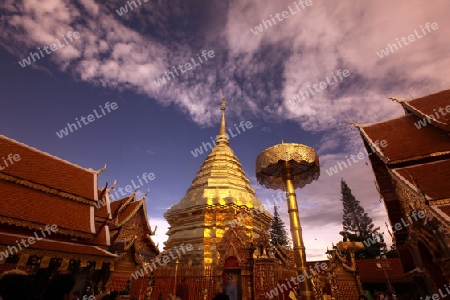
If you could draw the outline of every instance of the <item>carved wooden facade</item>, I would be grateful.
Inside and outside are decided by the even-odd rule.
[[[405,109],[406,115],[401,117],[370,125],[361,126],[357,125],[368,151],[374,149],[375,155],[371,155],[370,159],[380,193],[383,198],[391,225],[402,224],[401,228],[394,232],[395,241],[407,278],[416,282],[422,296],[433,294],[450,281],[450,191],[449,187],[450,177],[450,120],[448,112],[445,117],[442,111],[450,111],[450,89],[438,93],[407,101],[395,99]],[[387,146],[382,148],[375,142],[386,140]],[[418,126],[422,120],[425,126]],[[416,217],[420,212],[421,218]]]

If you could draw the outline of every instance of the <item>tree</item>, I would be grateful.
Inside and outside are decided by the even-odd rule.
[[[379,233],[380,227],[375,227],[372,220],[364,210],[359,201],[355,198],[346,182],[341,178],[341,190],[342,196],[341,200],[343,204],[343,229],[340,233],[344,238],[344,240],[360,242],[363,242],[366,250],[355,255],[360,258],[364,257],[368,257],[372,258],[380,255],[381,250],[386,248],[383,234]]]
[[[286,232],[285,225],[278,212],[278,206],[274,205],[274,217],[272,225],[270,229],[269,230],[271,238],[271,242],[273,245],[288,246],[289,242],[289,240]]]

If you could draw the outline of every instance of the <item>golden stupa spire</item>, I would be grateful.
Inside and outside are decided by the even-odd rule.
[[[222,116],[221,123],[220,127],[219,134],[216,139],[216,144],[221,144],[225,143],[225,144],[229,145],[229,139],[227,134],[226,133],[226,126],[225,117],[226,103],[225,98],[226,97],[222,96],[222,100],[220,109],[222,110]]]

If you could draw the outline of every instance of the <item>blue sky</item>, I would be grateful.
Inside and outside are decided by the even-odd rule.
[[[122,188],[144,173],[154,173],[156,178],[141,188],[143,193],[150,189],[147,205],[151,226],[159,225],[155,241],[162,245],[167,227],[163,214],[170,206],[179,203],[207,154],[194,157],[191,152],[219,132],[221,94],[227,98],[227,127],[249,120],[254,126],[231,139],[230,143],[263,203],[278,192],[265,189],[255,182],[255,164],[256,156],[265,149],[282,141],[306,144],[318,150],[322,170],[320,179],[298,192],[308,260],[323,259],[327,247],[340,239],[342,210],[339,180],[344,177],[375,223],[385,229],[386,213],[375,188],[373,174],[365,159],[330,177],[325,171],[347,156],[358,153],[363,145],[359,134],[345,119],[360,123],[370,123],[401,115],[402,108],[385,97],[411,99],[449,88],[450,68],[448,34],[450,5],[447,1],[394,3],[387,1],[351,4],[340,1],[330,4],[313,0],[311,5],[255,35],[251,29],[279,13],[294,8],[294,1],[280,1],[265,4],[258,1],[206,1],[144,2],[121,16],[115,11],[126,5],[126,1],[61,0],[27,1],[5,0],[0,5],[0,133],[87,168],[100,169],[106,163],[107,168],[100,177],[100,183],[117,181]],[[55,134],[77,118],[86,117],[107,103],[117,102],[117,108],[61,139]],[[184,65],[193,59],[197,62],[203,50],[214,51],[214,57],[159,86],[154,82],[173,66]],[[23,67],[18,63],[40,48],[56,43],[57,38],[64,46]],[[422,33],[422,37],[380,58],[376,53],[405,36],[415,33]],[[334,83],[317,89],[313,95],[294,103],[289,101],[297,93],[322,82],[332,82],[335,74],[337,79]],[[66,37],[76,30],[80,37],[64,44],[62,35]],[[427,22],[438,24],[439,29],[421,32]],[[348,70],[349,76],[339,79],[338,70]]]

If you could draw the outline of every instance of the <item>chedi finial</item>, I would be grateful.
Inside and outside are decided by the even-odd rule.
[[[223,144],[221,143],[228,145],[229,143],[229,139],[227,134],[226,134],[225,115],[226,103],[225,98],[226,97],[222,96],[222,100],[220,109],[222,110],[222,118],[220,127],[219,134],[216,139],[216,144]]]

